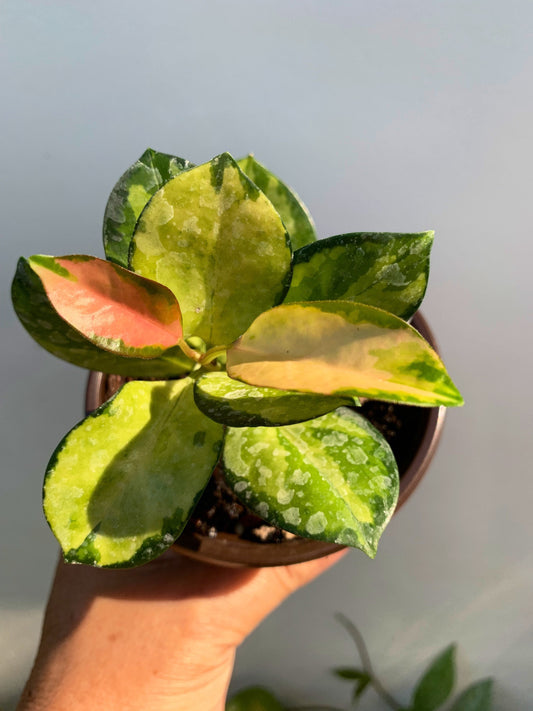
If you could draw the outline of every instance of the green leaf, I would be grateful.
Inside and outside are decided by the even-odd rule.
[[[164,350],[159,357],[150,359],[130,357],[126,357],[104,350],[90,341],[61,318],[50,302],[40,278],[33,270],[28,260],[20,258],[12,286],[12,298],[15,310],[24,327],[39,344],[54,355],[76,365],[89,369],[128,376],[151,377],[171,377],[190,371],[194,364],[184,356],[180,348],[176,347]]]
[[[155,151],[149,148],[143,154],[121,177],[114,187],[108,200],[104,216],[103,235],[105,252],[108,259],[128,268],[129,249],[135,226],[138,218],[151,196],[171,178],[194,166],[185,159]]]
[[[270,200],[281,217],[289,234],[293,251],[316,241],[316,234],[315,227],[309,212],[297,194],[277,177],[255,159],[253,154],[237,161],[240,168],[261,190]]]
[[[349,667],[340,667],[332,670],[334,674],[341,679],[351,681],[358,681],[367,678],[368,674],[363,670],[355,668]]]
[[[84,255],[74,255],[59,257],[36,255],[29,259],[29,265],[40,279],[49,301],[60,317],[98,347],[124,355],[149,358],[158,356],[165,350],[177,345],[183,334],[179,304],[170,290],[154,281],[145,279],[120,266],[104,260]]]
[[[291,252],[283,223],[269,200],[244,174],[229,154],[223,154],[210,162],[185,172],[170,181],[154,195],[139,219],[133,240],[130,261],[135,272],[163,283],[174,292],[182,309],[185,336],[195,335],[202,338],[208,346],[228,344],[239,336],[258,314],[283,300],[290,277]]]
[[[278,427],[230,428],[226,435],[223,458],[228,483],[245,504],[270,523],[302,536],[360,548],[371,557],[375,555],[379,538],[394,510],[398,494],[399,483],[397,466],[388,444],[366,419],[349,409],[340,409],[305,423]]]
[[[455,663],[454,661],[456,646],[452,644],[448,647],[431,663],[414,690],[412,706],[412,711],[434,711],[440,707],[449,697],[453,688],[455,676]]]
[[[194,393],[196,403],[199,409],[215,421],[234,427],[275,426],[297,423],[317,417],[344,405],[354,405],[353,399],[287,391],[253,386],[232,379],[222,372],[213,372],[202,376],[196,381]]]
[[[477,682],[468,687],[457,699],[452,706],[450,711],[490,711],[492,704],[492,692],[493,680],[489,678]]]
[[[354,233],[332,237],[304,247],[295,252],[292,281],[284,303],[335,299],[354,301],[381,308],[405,319],[410,318],[417,310],[424,296],[428,279],[430,254],[434,233],[430,231],[416,234],[388,233]]]
[[[285,707],[268,691],[261,687],[252,687],[239,692],[228,701],[224,711],[284,711]]]
[[[365,677],[360,678],[356,684],[354,689],[352,698],[354,702],[358,700],[366,689],[371,683],[371,677],[367,675],[363,676]]]
[[[463,401],[439,357],[415,329],[394,315],[370,306],[344,301],[331,301],[281,305],[260,315],[246,332],[227,350],[227,370],[230,377],[258,386],[327,394],[338,394],[430,406],[443,405],[461,405]]]
[[[147,562],[169,547],[183,529],[217,462],[222,439],[222,427],[203,415],[194,405],[192,378],[164,382],[136,381],[127,383],[115,396],[80,423],[61,442],[49,463],[44,484],[44,513],[68,560],[105,567],[127,567]]]

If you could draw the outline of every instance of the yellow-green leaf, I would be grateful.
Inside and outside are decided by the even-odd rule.
[[[187,171],[172,179],[154,195],[139,219],[133,239],[130,263],[135,272],[164,284],[174,292],[182,309],[185,336],[199,336],[210,346],[230,343],[247,328],[256,316],[282,300],[290,279],[291,254],[286,231],[278,214],[269,200],[245,175],[229,154],[223,154],[210,162]]]
[[[375,555],[380,535],[392,515],[397,499],[399,486],[398,469],[390,448],[380,433],[364,418],[348,408],[340,408],[321,417],[302,423],[280,427],[229,428],[225,440],[223,458],[227,481],[240,498],[262,518],[275,525],[302,536],[360,548],[371,557]]]
[[[306,245],[316,241],[316,233],[314,223],[308,210],[296,193],[254,158],[253,154],[237,161],[243,171],[261,190],[267,196],[274,206],[282,219],[290,237],[292,249],[296,250]]]
[[[49,463],[45,479],[43,504],[46,517],[63,550],[66,560],[106,567],[132,566],[147,562],[169,547],[183,529],[217,462],[222,438],[222,427],[205,416],[194,405],[191,378],[162,382],[134,381],[126,384],[115,396],[75,427],[61,442]]]
[[[440,358],[416,330],[394,315],[370,306],[344,301],[330,301],[282,305],[263,313],[227,351],[227,370],[230,377],[258,386],[318,393],[330,395],[338,394],[430,406],[463,404],[462,397],[451,380]]]
[[[354,405],[354,399],[349,397],[327,396],[308,393],[291,392],[272,388],[264,388],[253,386],[232,379],[222,372],[214,372],[203,375],[196,381],[194,391],[195,401],[200,410],[215,421],[234,427],[275,426],[291,424],[315,418],[344,405]]]

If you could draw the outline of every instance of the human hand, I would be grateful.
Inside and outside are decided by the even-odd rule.
[[[345,551],[323,558],[291,566],[255,569],[233,569],[206,564],[170,551],[145,566],[128,570],[111,570],[59,563],[45,617],[41,642],[35,665],[20,702],[17,711],[81,711],[98,708],[105,711],[223,711],[236,648],[261,621],[292,592],[309,582],[339,559]]]

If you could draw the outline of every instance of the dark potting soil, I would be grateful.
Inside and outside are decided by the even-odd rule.
[[[217,467],[206,488],[185,529],[186,534],[196,533],[204,536],[215,537],[220,533],[233,533],[244,539],[264,543],[275,543],[294,538],[294,535],[268,524],[249,510],[226,484],[221,467]],[[374,401],[366,401],[357,411],[367,418],[381,433],[390,445],[396,459],[401,477],[407,470],[415,455],[424,432],[430,412],[428,408],[417,407]],[[109,374],[106,384],[106,399],[112,395],[128,378]]]

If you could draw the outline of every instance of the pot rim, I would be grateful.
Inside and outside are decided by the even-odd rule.
[[[202,561],[230,567],[265,567],[295,564],[322,557],[341,550],[346,546],[297,537],[278,543],[264,544],[239,538],[236,534],[220,533],[213,537],[188,532],[182,534],[172,546],[177,551]],[[446,407],[425,408],[428,414],[421,441],[411,463],[400,479],[400,488],[398,501],[394,514],[404,505],[421,481],[435,453],[441,435],[446,413]],[[85,401],[85,410],[88,414],[103,403],[105,398],[105,373],[91,371],[88,378]],[[435,338],[426,320],[418,311],[412,318],[412,324],[438,353]]]

